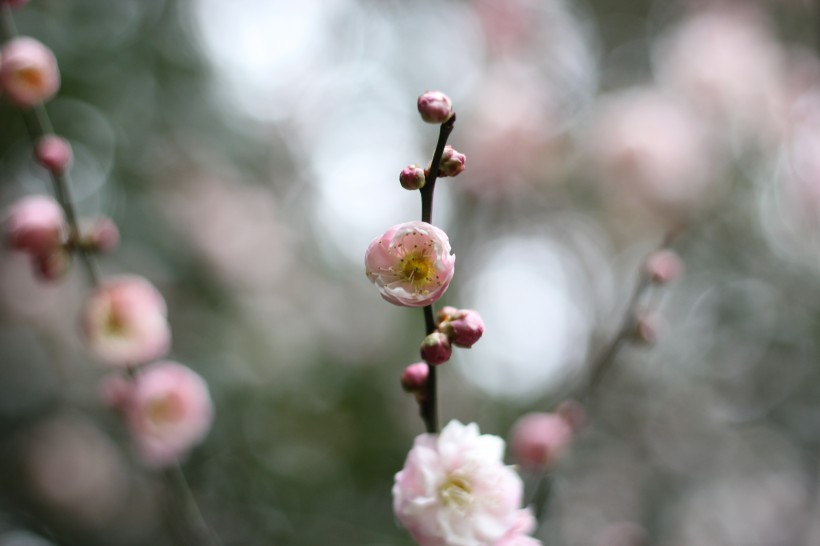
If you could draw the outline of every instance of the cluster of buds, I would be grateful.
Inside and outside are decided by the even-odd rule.
[[[471,309],[457,309],[447,305],[439,311],[437,330],[426,336],[422,342],[420,349],[421,358],[430,365],[440,365],[449,360],[452,354],[452,346],[464,348],[470,348],[482,337],[484,330],[484,324],[478,312]]]
[[[71,250],[78,249],[88,252],[100,252],[109,251],[115,247],[119,240],[119,232],[111,218],[103,217],[83,220],[82,232],[74,234],[69,227],[62,207],[52,198],[41,195],[31,195],[18,200],[7,209],[3,225],[7,246],[13,250],[25,253],[31,257],[35,272],[42,280],[55,280],[61,277],[69,268],[71,261]]]

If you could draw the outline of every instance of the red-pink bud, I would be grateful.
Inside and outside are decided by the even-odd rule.
[[[35,147],[35,158],[38,163],[53,173],[59,174],[65,172],[72,162],[73,155],[71,146],[68,141],[61,137],[56,135],[46,135],[39,139]]]
[[[427,91],[418,97],[417,104],[419,113],[425,122],[436,124],[442,124],[451,118],[453,114],[452,102],[448,96],[439,91]]]
[[[408,190],[417,190],[422,188],[426,181],[425,170],[417,165],[410,165],[401,171],[399,179],[402,187]]]
[[[666,322],[661,314],[651,313],[642,313],[637,316],[635,320],[635,325],[633,333],[633,340],[638,343],[649,345],[656,343],[666,326]]]
[[[87,250],[99,252],[107,252],[115,248],[119,242],[120,238],[119,231],[115,223],[109,218],[105,216],[101,216],[93,219],[83,221],[82,237],[81,246]]]
[[[444,322],[456,317],[460,313],[459,309],[452,306],[444,306],[439,310],[437,314],[438,320],[439,325]]]
[[[465,348],[469,348],[480,339],[484,331],[484,324],[478,312],[471,309],[460,310],[448,320],[445,320],[439,327],[442,332],[446,334],[453,344],[459,347]]]
[[[47,281],[52,281],[60,278],[67,272],[71,265],[72,261],[71,254],[63,248],[59,248],[50,253],[32,256],[35,271],[40,279]]]
[[[425,337],[421,345],[420,350],[421,358],[430,365],[440,365],[449,360],[452,354],[452,348],[448,336],[441,332],[436,331]]]
[[[457,151],[452,146],[449,145],[445,146],[439,166],[439,177],[452,177],[456,176],[465,170],[466,164],[466,156]]]
[[[1,0],[3,4],[4,3],[15,9],[21,7],[26,4],[27,4],[29,0]]]
[[[558,459],[572,439],[573,433],[572,428],[561,416],[550,413],[530,413],[518,419],[512,429],[510,445],[513,457],[523,468],[532,471],[542,471],[553,464]]]
[[[657,284],[666,284],[675,281],[681,276],[683,269],[683,265],[677,253],[669,249],[661,249],[651,254],[647,259],[645,265],[645,271],[651,281]]]
[[[402,387],[406,392],[415,393],[421,392],[425,389],[429,374],[429,366],[424,362],[417,362],[406,367],[401,376],[401,383]]]

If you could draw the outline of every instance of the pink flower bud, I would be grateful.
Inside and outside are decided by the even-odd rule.
[[[194,446],[204,439],[211,426],[213,415],[213,408],[207,385],[203,379],[191,369],[178,363],[167,361],[153,364],[143,368],[130,385],[130,391],[125,397],[126,402],[124,407],[126,422],[139,451],[146,463],[158,467],[166,466],[179,460]]]
[[[65,172],[72,162],[73,155],[71,146],[68,141],[61,137],[56,135],[46,135],[39,139],[35,147],[35,158],[38,163],[53,173],[59,174]]]
[[[656,343],[666,326],[665,321],[661,315],[653,312],[639,314],[636,318],[633,334],[633,340],[638,343],[646,345],[652,345]]]
[[[5,224],[6,238],[10,248],[37,256],[49,255],[62,246],[66,229],[64,213],[58,203],[48,196],[34,195],[19,200],[8,209]]]
[[[393,226],[380,237],[373,240],[368,247],[365,257],[366,275],[378,288],[383,298],[394,305],[413,307],[423,307],[437,301],[446,291],[454,275],[455,255],[451,254],[451,247],[446,233],[429,223],[414,221]]]
[[[97,358],[109,365],[117,367],[130,367],[154,360],[165,355],[169,349],[171,336],[166,317],[166,305],[160,293],[146,279],[136,276],[123,276],[110,279],[95,290],[86,301],[82,316],[84,331],[90,348]]]
[[[451,118],[453,114],[452,102],[448,96],[439,91],[427,91],[418,97],[417,106],[422,118],[425,122],[436,124],[442,124]]]
[[[113,249],[118,245],[120,238],[119,232],[117,226],[111,219],[105,216],[102,216],[89,220],[83,222],[82,237],[81,246],[87,250],[101,252],[107,252]]]
[[[420,347],[421,358],[430,365],[440,365],[449,360],[452,354],[452,349],[449,338],[441,332],[434,332],[425,337]]]
[[[478,312],[470,308],[465,310],[458,310],[458,312],[440,324],[439,329],[446,334],[454,345],[464,348],[469,348],[480,339],[484,331],[484,324]]]
[[[401,171],[399,179],[402,187],[408,190],[417,190],[422,188],[426,181],[425,170],[416,165],[410,165]]]
[[[52,98],[58,91],[60,84],[60,76],[56,60],[51,50],[40,42],[30,37],[16,37],[7,42],[0,52],[0,87],[12,103],[21,108],[29,108]]]
[[[415,393],[421,392],[425,389],[429,373],[429,366],[424,362],[417,362],[406,367],[401,376],[401,383],[402,387],[406,392]]]
[[[47,281],[57,280],[66,274],[70,267],[72,262],[72,256],[68,251],[62,248],[58,248],[50,253],[32,256],[36,274],[41,279]]]
[[[437,312],[438,321],[439,326],[444,322],[454,317],[460,313],[460,310],[452,306],[444,306]]]
[[[683,265],[681,260],[677,253],[668,249],[661,249],[651,254],[647,259],[645,265],[645,271],[651,281],[657,284],[666,284],[675,281],[681,276],[683,269]]]
[[[564,419],[571,428],[574,433],[578,433],[586,424],[588,419],[586,411],[581,404],[574,400],[567,400],[560,403],[554,412]]]
[[[512,428],[511,449],[513,457],[523,468],[532,471],[542,471],[555,463],[572,439],[573,431],[569,424],[560,416],[552,413],[530,413],[518,419]]]
[[[444,148],[440,163],[439,170],[439,177],[453,177],[463,172],[466,166],[466,156],[457,151],[452,146],[448,145]]]

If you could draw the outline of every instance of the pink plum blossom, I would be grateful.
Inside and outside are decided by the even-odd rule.
[[[497,436],[481,435],[475,423],[464,425],[457,421],[451,421],[438,435],[424,434],[417,437],[402,470],[396,474],[393,490],[394,510],[399,521],[421,546],[482,546],[491,545],[517,534],[528,511],[521,508],[523,487],[522,480],[512,468],[503,464],[504,441]],[[518,544],[513,541],[501,544]]]
[[[60,76],[56,60],[51,50],[40,42],[30,37],[16,37],[7,42],[0,52],[0,87],[8,99],[17,106],[23,108],[29,108],[52,98],[58,91],[60,84]]]
[[[536,529],[536,521],[530,510],[520,510],[518,514],[517,520],[515,524],[501,540],[493,544],[493,546],[542,546],[540,541],[528,535]]]
[[[54,173],[62,173],[66,171],[72,162],[73,154],[70,143],[65,139],[56,135],[50,134],[42,137],[38,140],[35,146],[35,158],[40,165]]]
[[[514,425],[511,434],[511,449],[514,460],[527,470],[536,471],[542,471],[556,462],[572,439],[573,435],[573,430],[570,424],[560,415],[551,413],[530,413],[519,418]]]
[[[123,412],[129,429],[139,451],[146,463],[159,467],[166,466],[179,460],[194,446],[202,441],[211,427],[213,415],[213,408],[207,384],[199,375],[189,368],[176,362],[166,361],[150,365],[141,370],[124,393],[116,393],[122,399],[117,402]]]
[[[393,226],[382,235],[371,242],[365,254],[366,275],[377,287],[385,300],[396,305],[411,307],[423,307],[431,304],[439,299],[447,289],[454,273],[455,255],[451,254],[449,239],[444,231],[426,222],[413,221]]]
[[[43,256],[51,254],[62,246],[67,231],[65,217],[62,209],[58,203],[52,198],[40,195],[33,195],[20,200],[8,208],[5,223],[6,238],[10,247],[15,250],[22,251],[34,256]]]
[[[443,123],[452,117],[453,113],[452,101],[448,96],[439,91],[427,91],[418,97],[417,104],[418,110],[423,120],[428,123],[439,124]]]
[[[171,336],[166,316],[166,306],[162,295],[144,278],[136,276],[122,276],[108,280],[94,291],[86,301],[83,313],[83,327],[90,348],[97,358],[109,365],[119,367],[135,366],[164,356],[169,349]]]

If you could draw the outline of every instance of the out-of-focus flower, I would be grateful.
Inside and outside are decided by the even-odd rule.
[[[450,145],[445,145],[439,165],[439,177],[455,177],[466,169],[466,156],[456,150]]]
[[[541,546],[540,541],[528,535],[536,529],[536,521],[532,514],[527,510],[521,510],[518,514],[518,518],[516,523],[505,536],[499,541],[493,544],[493,546]]]
[[[34,268],[35,272],[40,279],[47,281],[52,281],[60,278],[67,273],[72,263],[72,254],[65,249],[61,247],[49,253],[32,256]]]
[[[709,146],[708,134],[698,117],[682,103],[654,89],[646,88],[625,92],[604,101],[586,145],[591,165],[597,178],[606,184],[606,189],[622,201],[637,201],[672,221],[689,212],[701,201],[713,177],[713,151]]]
[[[124,401],[120,402],[130,431],[139,451],[147,464],[158,467],[166,466],[175,462],[186,455],[190,449],[202,441],[210,429],[213,417],[213,409],[207,384],[199,375],[189,368],[176,362],[166,361],[150,365],[141,370],[124,394]]]
[[[34,256],[47,256],[63,246],[66,229],[66,223],[63,211],[59,204],[52,198],[40,195],[33,195],[19,200],[8,209],[5,221],[6,238],[10,247],[15,250],[22,251]]]
[[[657,284],[667,284],[678,279],[682,273],[683,269],[683,264],[677,253],[669,249],[661,249],[648,256],[645,265],[645,272],[651,281]]]
[[[60,84],[60,76],[56,60],[51,50],[40,42],[30,37],[16,37],[7,42],[0,52],[0,87],[8,99],[18,107],[27,108],[51,99],[58,91]]]
[[[427,91],[418,97],[417,104],[418,110],[422,118],[426,122],[436,124],[440,124],[445,122],[451,118],[453,114],[452,101],[448,96],[439,91]]]
[[[481,435],[475,423],[464,425],[457,421],[451,421],[438,435],[424,434],[417,437],[402,470],[396,474],[393,494],[395,514],[401,523],[421,546],[485,546],[509,538],[510,533],[516,534],[528,512],[521,508],[523,485],[520,477],[502,461],[504,442],[497,436]]]
[[[13,8],[18,8],[28,3],[29,0],[0,0],[1,2],[6,4]]]
[[[42,137],[38,140],[35,146],[35,158],[40,165],[54,173],[62,173],[66,171],[72,162],[73,155],[70,143],[65,139],[56,135],[50,134]]]
[[[471,309],[462,309],[446,308],[454,311],[448,313],[438,326],[439,330],[447,335],[453,344],[459,347],[465,348],[469,348],[479,340],[483,334],[484,330],[484,324],[478,312]]]
[[[722,129],[736,122],[743,128],[765,133],[779,132],[782,115],[783,85],[785,81],[783,51],[768,26],[764,13],[748,3],[731,3],[730,7],[725,6],[701,11],[681,23],[660,45],[656,63],[659,79],[664,86],[686,97],[708,113],[709,118],[718,122],[714,129]]]
[[[406,392],[419,393],[423,391],[427,382],[429,374],[429,368],[426,362],[419,362],[407,366],[401,376],[401,383],[402,387]]]
[[[514,460],[524,468],[531,471],[543,471],[556,462],[573,437],[573,429],[562,416],[551,413],[530,413],[519,418],[513,426],[511,434],[511,449]]]
[[[84,248],[92,251],[107,252],[115,248],[118,244],[120,240],[120,235],[117,226],[111,218],[104,216],[86,220],[82,222],[81,233],[81,244]]]
[[[83,327],[89,345],[95,356],[105,363],[117,367],[135,366],[164,356],[169,349],[171,336],[166,316],[167,311],[164,299],[157,289],[141,276],[122,276],[108,280],[93,292],[86,301],[83,313]]]
[[[399,177],[400,183],[402,187],[408,190],[416,190],[422,188],[426,181],[425,170],[417,165],[410,165],[402,170]]]
[[[371,242],[365,254],[366,276],[378,287],[383,299],[398,306],[423,307],[436,301],[443,295],[452,279],[454,273],[455,255],[451,253],[449,239],[444,231],[426,222],[414,221],[393,226],[382,235]]]
[[[431,365],[439,365],[448,361],[452,354],[452,349],[450,340],[446,334],[436,331],[426,336],[422,342],[420,348],[420,356],[425,362]]]

